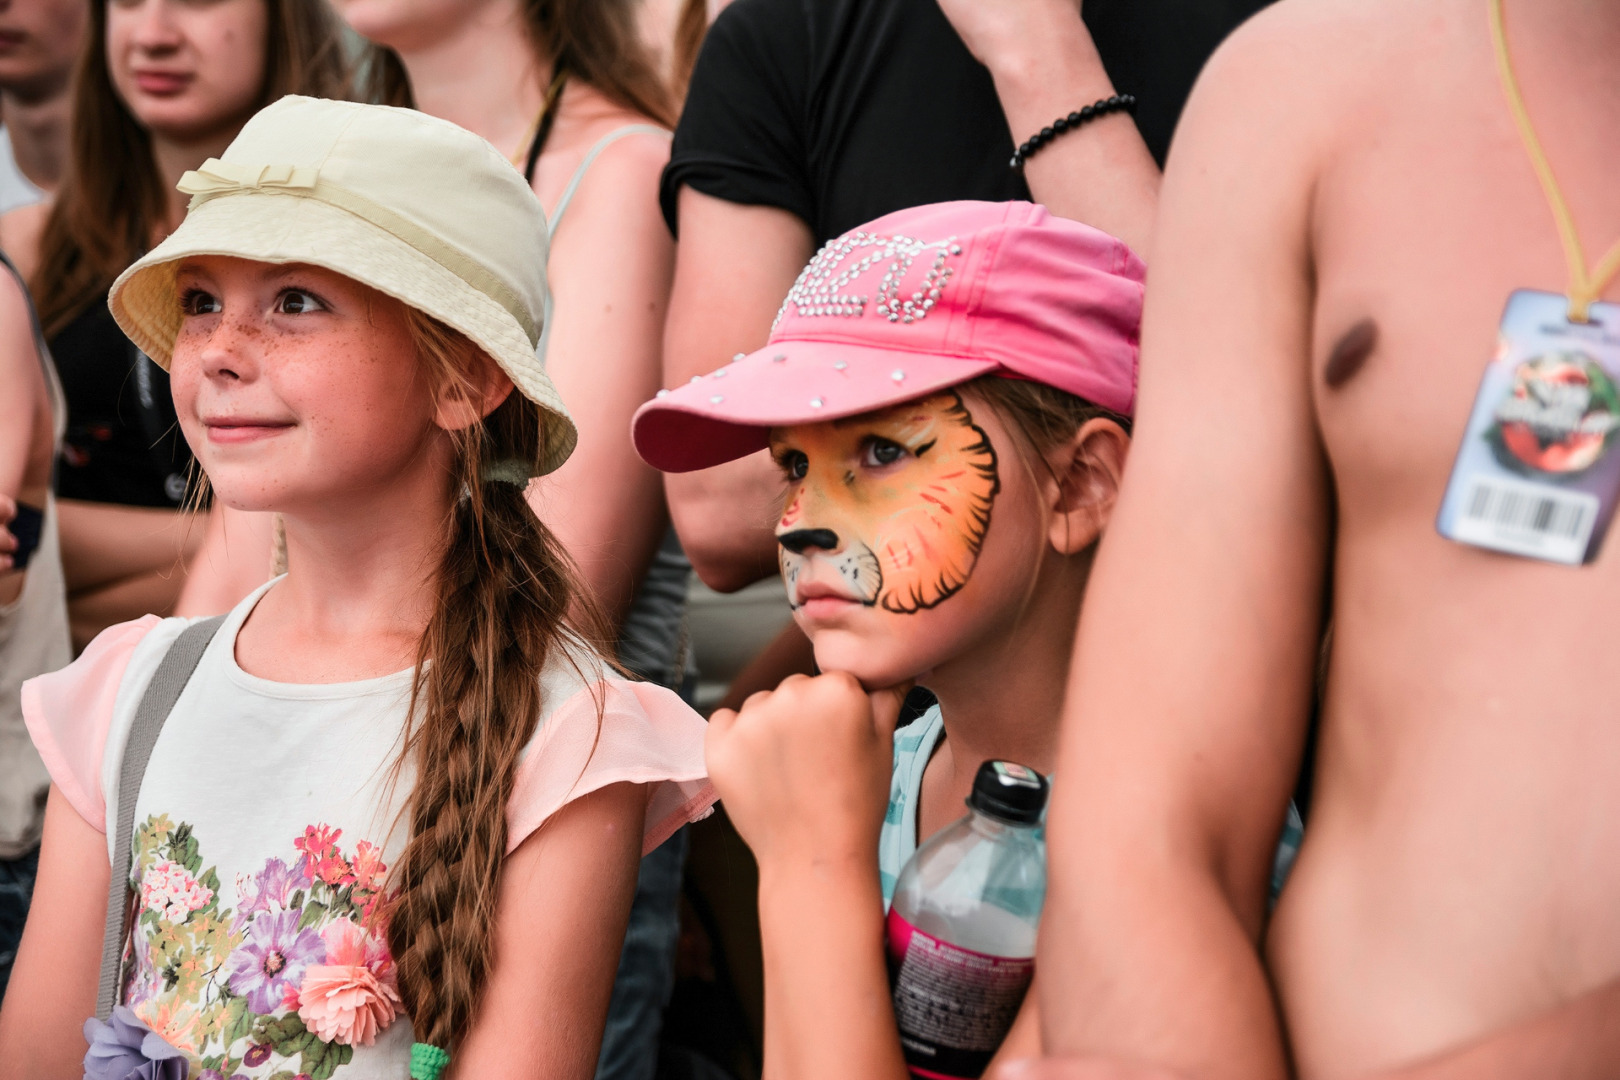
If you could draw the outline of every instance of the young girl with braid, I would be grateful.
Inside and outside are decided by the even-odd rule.
[[[522,498],[525,481],[559,466],[575,443],[574,425],[534,355],[544,308],[544,216],[520,174],[480,137],[420,112],[290,97],[260,112],[224,154],[181,180],[193,203],[182,227],[116,281],[109,302],[122,328],[170,373],[180,424],[219,501],[284,516],[291,572],[257,590],[219,623],[159,733],[134,801],[127,873],[133,896],[119,1004],[107,1022],[92,1022],[109,857],[119,834],[120,775],[135,715],[171,645],[201,624],[152,617],[108,629],[72,666],[24,687],[25,719],[53,778],[34,909],[0,1019],[0,1060],[21,1077],[130,1076],[272,1077],[588,1077],[593,1070],[640,855],[713,804],[702,761],[703,722],[668,691],[618,678],[567,613],[588,610],[558,544]]]

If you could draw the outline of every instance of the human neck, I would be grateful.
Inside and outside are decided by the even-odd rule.
[[[486,139],[513,159],[526,150],[525,142],[544,101],[545,89],[550,79],[550,65],[539,56],[517,4],[493,4],[491,9],[458,24],[452,31],[417,49],[398,51],[408,75],[416,105],[421,111],[454,122]]]
[[[418,470],[393,482],[379,480],[372,492],[356,492],[338,504],[285,512],[289,574],[253,614],[272,646],[252,653],[258,671],[242,656],[243,666],[255,674],[290,682],[341,682],[387,674],[410,666],[437,599],[436,579],[446,543],[443,528],[450,509],[443,467]]]
[[[67,158],[71,99],[66,80],[54,93],[35,95],[0,93],[0,113],[10,137],[13,155],[22,174],[37,187],[47,192],[54,192],[64,172]]]
[[[184,218],[190,196],[179,192],[176,186],[185,172],[196,169],[211,157],[220,157],[241,128],[239,124],[233,124],[212,134],[190,139],[174,139],[153,131],[150,136],[153,156],[166,195],[167,218],[162,227],[162,236],[153,237],[150,242],[155,243],[174,230]]]
[[[921,681],[938,696],[953,775],[949,788],[966,793],[981,762],[992,759],[1012,760],[1049,774],[1055,762],[1059,725],[1076,627],[1091,560],[1051,555],[1044,566],[1021,615],[1010,628],[990,627],[973,649],[936,669]]]

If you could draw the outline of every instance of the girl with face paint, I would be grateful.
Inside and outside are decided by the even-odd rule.
[[[959,202],[915,208],[887,216],[828,244],[800,274],[765,349],[642,406],[633,433],[644,458],[669,472],[708,467],[767,446],[782,468],[786,492],[777,531],[783,576],[795,617],[813,643],[821,677],[797,676],[710,721],[708,768],[733,821],[759,860],[766,989],[766,1072],[780,1078],[845,1075],[899,1080],[907,1072],[889,998],[883,916],[898,873],[917,846],[958,817],[982,761],[1009,758],[1047,773],[1052,767],[1071,647],[1095,545],[1113,507],[1129,444],[1144,266],[1120,240],[1025,203]],[[933,690],[940,704],[897,734],[893,731],[903,697],[914,682]],[[1001,1050],[1004,1057],[1038,1050],[1033,994]]]

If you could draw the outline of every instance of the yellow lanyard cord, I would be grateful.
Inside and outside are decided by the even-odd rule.
[[[1589,273],[1576,225],[1532,124],[1513,72],[1507,46],[1501,0],[1488,0],[1491,31],[1499,73],[1507,101],[1534,169],[1556,221],[1569,269],[1569,319],[1578,322],[1588,322],[1588,310],[1620,268],[1620,240],[1615,244]]]

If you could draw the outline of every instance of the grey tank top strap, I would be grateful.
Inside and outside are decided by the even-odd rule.
[[[565,214],[587,173],[601,153],[614,143],[631,135],[645,133],[672,138],[672,133],[663,128],[650,124],[629,124],[613,130],[601,138],[591,147],[570,179],[548,219],[548,241],[553,243]],[[543,321],[540,339],[536,349],[536,354],[543,367],[547,358],[554,306],[548,280],[545,293]]]

